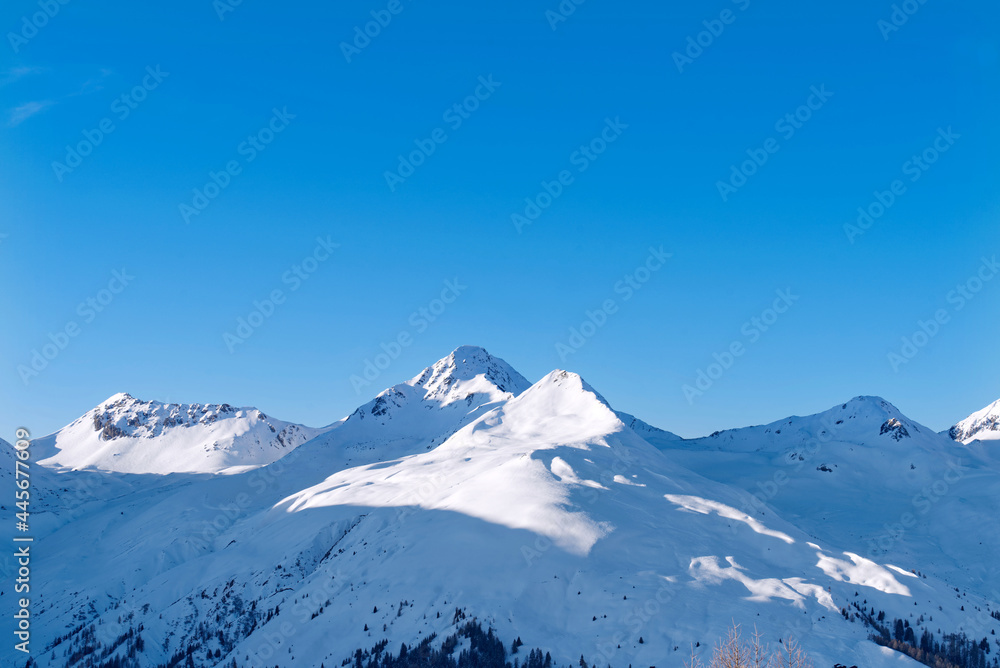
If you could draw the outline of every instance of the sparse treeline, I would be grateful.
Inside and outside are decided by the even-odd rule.
[[[458,629],[439,643],[435,632],[409,648],[404,642],[395,653],[388,648],[388,640],[383,640],[368,649],[358,648],[341,662],[340,668],[600,668],[589,665],[582,654],[577,665],[561,666],[554,664],[550,654],[539,649],[524,650],[519,636],[506,645],[491,627],[484,628],[477,619],[467,621],[464,610],[456,609],[453,621]],[[932,633],[923,614],[911,624],[907,619],[887,619],[885,612],[855,602],[840,611],[846,620],[862,622],[872,629],[870,640],[906,655],[932,668],[1000,668],[1000,656],[996,656],[987,637],[977,640],[962,633]],[[149,663],[138,661],[146,646],[141,623],[137,628],[130,628],[105,646],[97,640],[93,625],[78,627],[55,641],[50,650],[53,662],[61,645],[70,645],[62,651],[66,668],[138,668]],[[761,643],[761,635],[755,632],[746,642],[741,638],[739,626],[734,626],[714,649],[708,668],[813,668],[793,639],[788,639],[773,653]],[[199,624],[188,645],[156,668],[200,668],[207,666],[238,668],[237,661],[223,662],[240,638],[249,636],[261,620],[265,622],[277,613],[277,609],[261,614],[254,605],[233,636],[221,630],[211,631],[205,622]],[[692,656],[689,668],[704,668],[704,664]],[[38,668],[39,664],[29,658],[24,668]]]
[[[280,605],[270,609],[258,608],[256,599],[247,605],[240,596],[232,593],[236,580],[230,580],[225,587],[214,616],[214,625],[204,621],[197,624],[183,646],[175,651],[165,663],[157,664],[157,668],[199,668],[219,665],[223,657],[229,654],[236,645],[279,613]],[[45,650],[48,660],[47,667],[61,665],[65,668],[139,668],[150,665],[149,660],[139,660],[146,650],[146,640],[143,636],[144,628],[141,622],[136,628],[131,625],[135,615],[118,616],[117,625],[129,627],[110,642],[100,640],[96,623],[81,625],[54,640]],[[25,668],[39,668],[30,659]],[[201,591],[201,599],[211,598],[207,591]],[[61,663],[57,663],[61,654]]]
[[[905,654],[921,663],[934,668],[997,668],[1000,664],[997,657],[990,658],[990,645],[987,637],[977,641],[961,633],[944,634],[939,642],[929,631],[923,630],[918,641],[911,632],[913,627],[906,626],[902,629],[905,620],[896,619],[893,623],[894,629],[890,636],[885,629],[870,636],[874,642]]]
[[[509,655],[504,642],[497,636],[492,628],[483,629],[481,623],[474,619],[463,623],[456,632],[446,637],[437,648],[433,646],[437,636],[434,632],[412,648],[402,644],[397,653],[387,649],[388,641],[384,640],[367,650],[358,649],[341,663],[341,668],[554,668],[550,653],[542,654],[541,650],[535,649],[525,652],[519,637],[511,642]],[[463,649],[455,656],[455,651],[462,640],[468,640],[470,646]],[[462,611],[456,609],[455,620],[464,618]],[[581,655],[580,668],[590,668]]]
[[[925,619],[922,614],[911,626],[910,620],[897,618],[888,620],[884,611],[877,611],[855,601],[852,605],[856,611],[852,613],[845,608],[841,612],[846,619],[861,621],[873,630],[870,639],[879,644],[909,656],[917,661],[933,668],[1000,668],[1000,657],[991,656],[992,649],[988,636],[978,639],[968,637],[964,632],[948,633],[939,630],[933,634],[927,625],[933,618]],[[996,619],[1000,618],[994,610],[990,615]]]

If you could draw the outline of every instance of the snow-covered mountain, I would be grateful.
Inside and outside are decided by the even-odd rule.
[[[316,472],[324,477],[342,468],[389,460],[432,449],[469,422],[524,391],[532,384],[503,360],[478,347],[462,346],[407,381],[385,389],[374,398],[328,428],[327,432],[309,442],[297,456],[310,459]]]
[[[884,559],[920,570],[922,564],[935,563],[935,572],[963,590],[1000,591],[1000,574],[993,568],[991,554],[1000,549],[1000,533],[991,529],[1000,510],[1000,472],[996,461],[977,449],[963,446],[906,417],[884,398],[861,396],[816,415],[788,418],[766,425],[717,432],[708,437],[679,442],[662,450],[673,460],[709,478],[746,491],[753,496],[743,510],[751,514],[769,507],[810,534],[872,559]]]
[[[951,438],[962,443],[969,443],[974,440],[1000,440],[1000,399],[986,407],[973,413],[953,426],[948,433]]]
[[[227,404],[168,404],[152,401],[143,401],[119,392],[56,433],[34,440],[32,446],[34,456],[44,466],[135,473],[199,472],[204,473],[233,472],[271,463],[324,431],[275,419],[254,408],[235,408]]]
[[[703,656],[733,621],[758,628],[772,645],[795,635],[818,666],[916,666],[915,661],[868,640],[875,625],[906,627],[909,639],[961,632],[997,652],[1000,598],[990,556],[998,550],[1000,475],[993,461],[912,421],[882,399],[862,396],[823,413],[686,441],[615,409],[578,375],[556,369],[534,384],[480,348],[462,347],[405,383],[394,386],[277,461],[228,476],[144,475],[57,469],[51,473],[80,497],[68,521],[58,506],[43,506],[37,525],[33,642],[41,665],[126,665],[333,667],[370,659],[372,648],[442,642],[472,617],[492,628],[507,648],[516,639],[550,653],[556,666],[587,665],[680,667],[692,646]],[[465,640],[452,648],[455,656],[471,647]]]

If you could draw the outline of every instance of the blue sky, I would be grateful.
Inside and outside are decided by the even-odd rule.
[[[1000,396],[997,320],[1000,285],[983,262],[999,252],[1000,6],[982,1],[913,3],[894,17],[892,2],[805,3],[715,0],[672,5],[586,1],[563,17],[555,0],[471,6],[452,2],[240,3],[53,3],[17,1],[0,10],[5,39],[0,51],[0,169],[3,375],[0,436],[11,441],[16,425],[49,434],[118,390],[146,399],[254,405],[282,419],[324,425],[463,344],[482,345],[535,380],[557,366],[579,372],[617,407],[686,436],[819,411],[859,394],[881,394],[915,419],[939,430]],[[409,344],[363,386],[355,377],[401,334]],[[860,207],[880,214],[852,232]],[[258,325],[239,336],[240,317]]]

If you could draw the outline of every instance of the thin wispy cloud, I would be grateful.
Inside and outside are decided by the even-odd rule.
[[[11,110],[8,125],[10,127],[14,127],[20,124],[29,118],[43,111],[53,105],[55,102],[48,100],[42,101],[32,101],[14,108]]]
[[[0,74],[0,88],[30,75],[37,74],[43,71],[43,67],[31,66],[20,66],[11,68]]]
[[[87,80],[83,82],[77,91],[67,94],[66,97],[70,97],[87,94],[99,91],[104,89],[103,81],[114,73],[110,70],[102,67],[98,76]]]
[[[8,127],[14,127],[43,111],[70,98],[83,95],[87,95],[104,89],[103,83],[109,76],[113,75],[113,71],[106,68],[101,68],[96,76],[86,79],[75,90],[50,99],[33,100],[10,109],[7,123]],[[12,68],[0,75],[0,88],[31,75],[46,71],[41,67],[29,67],[25,66]]]

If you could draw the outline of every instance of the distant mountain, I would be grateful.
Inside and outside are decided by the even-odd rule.
[[[774,511],[808,533],[865,557],[917,568],[933,563],[937,574],[958,586],[981,591],[1000,590],[1000,573],[993,568],[991,555],[1000,550],[1000,532],[988,530],[1000,512],[1000,472],[997,462],[910,419],[889,402],[879,397],[861,396],[814,415],[789,417],[770,424],[722,431],[703,438],[681,441],[663,450],[674,461],[714,481],[743,490],[754,496],[741,509],[750,514]]]
[[[707,437],[693,440],[705,447],[730,451],[769,449],[781,448],[786,444],[801,439],[805,440],[835,434],[840,438],[847,437],[859,443],[866,443],[878,448],[895,443],[906,443],[909,438],[935,434],[932,430],[914,423],[889,402],[879,397],[859,396],[819,414],[804,417],[794,416],[765,425],[733,429],[716,432]]]
[[[962,443],[969,443],[975,440],[987,441],[992,440],[1000,440],[1000,399],[978,411],[973,413],[952,427],[948,433],[951,438]]]
[[[254,408],[235,408],[227,404],[168,404],[152,401],[142,401],[123,392],[111,397],[58,432],[32,441],[33,456],[44,466],[77,469],[87,468],[128,473],[157,473],[190,472],[209,473],[232,472],[271,463],[323,431],[275,419]]]

